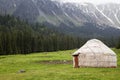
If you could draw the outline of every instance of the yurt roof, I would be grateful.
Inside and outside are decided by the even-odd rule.
[[[102,42],[100,40],[96,39],[92,39],[88,41],[86,41],[88,42],[79,49],[75,52],[74,51],[73,56],[80,54],[87,54],[91,55],[94,54],[92,55],[97,54],[101,54],[112,55],[116,55],[115,52],[114,52]]]

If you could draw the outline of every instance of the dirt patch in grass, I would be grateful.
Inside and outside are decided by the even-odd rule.
[[[72,60],[47,60],[43,61],[37,61],[34,63],[45,64],[72,64]]]
[[[3,59],[7,57],[5,57],[0,57],[0,59]]]

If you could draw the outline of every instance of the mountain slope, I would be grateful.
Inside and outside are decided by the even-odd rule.
[[[120,4],[110,4],[98,5],[94,5],[90,3],[78,3],[80,4],[74,3],[65,3],[56,1],[46,0],[0,0],[0,14],[4,15],[5,14],[10,14],[20,18],[21,19],[26,20],[31,23],[37,23],[35,22],[41,23],[48,26],[56,27],[63,32],[70,34],[81,35],[89,36],[85,34],[88,34],[88,32],[90,36],[93,36],[94,34],[97,36],[106,36],[109,34],[107,33],[108,31],[111,36],[115,31],[116,34],[112,36],[119,36],[120,30],[120,14],[119,16],[120,10]],[[89,28],[92,28],[92,30],[89,31]],[[85,24],[90,24],[90,26],[88,25]],[[85,28],[87,29],[84,29]]]

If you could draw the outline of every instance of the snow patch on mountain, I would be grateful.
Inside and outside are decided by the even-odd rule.
[[[120,24],[120,20],[118,18],[116,13],[115,15],[114,15],[118,23]]]
[[[96,5],[95,7],[106,19],[114,25],[116,24],[108,17],[99,9],[98,8]]]

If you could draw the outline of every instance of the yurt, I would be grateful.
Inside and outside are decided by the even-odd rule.
[[[72,54],[73,58],[73,66],[74,68],[83,67],[102,67],[113,68],[117,67],[117,57],[115,52],[114,52],[102,42],[100,40],[94,39],[89,40],[85,45],[82,46],[82,47]]]

